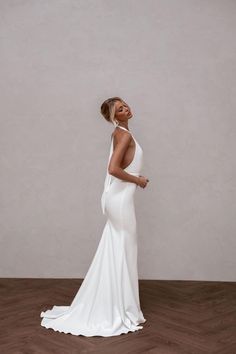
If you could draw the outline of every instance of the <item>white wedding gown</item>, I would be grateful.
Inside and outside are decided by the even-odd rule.
[[[39,317],[43,317],[40,325],[60,332],[69,333],[74,335],[95,336],[101,336],[106,337],[119,335],[123,333],[133,332],[144,327],[138,324],[146,322],[140,307],[137,261],[137,243],[136,220],[134,202],[134,194],[137,187],[135,183],[124,181],[113,176],[108,173],[108,166],[113,150],[113,139],[112,137],[110,152],[107,167],[107,172],[104,185],[104,189],[101,200],[102,212],[108,217],[96,252],[86,275],[81,285],[70,306],[55,306],[51,309],[41,313]],[[141,172],[143,159],[143,150],[133,136],[135,143],[135,153],[132,162],[124,170],[130,174],[139,176]],[[131,134],[127,129],[118,125],[118,127],[125,130]]]

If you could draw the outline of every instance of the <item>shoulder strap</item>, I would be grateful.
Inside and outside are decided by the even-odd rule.
[[[121,126],[118,125],[116,126],[127,131],[132,135],[132,133],[127,129]]]

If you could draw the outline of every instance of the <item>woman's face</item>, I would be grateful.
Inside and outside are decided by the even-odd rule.
[[[118,101],[116,101],[115,104],[115,118],[119,121],[126,121],[132,117],[132,113],[129,106],[123,101],[124,102]]]

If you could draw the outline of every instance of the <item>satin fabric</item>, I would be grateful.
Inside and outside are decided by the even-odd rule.
[[[102,212],[107,218],[97,249],[87,273],[81,285],[70,306],[56,306],[40,314],[42,318],[41,325],[46,328],[75,335],[108,337],[136,331],[143,328],[140,324],[146,322],[140,307],[138,278],[137,255],[138,254],[136,221],[134,201],[134,195],[137,187],[135,183],[125,181],[108,174],[108,166],[113,150],[113,138],[112,138],[103,192],[101,199]],[[132,162],[124,170],[131,174],[139,176],[141,172],[143,161],[143,151],[137,140],[133,137],[135,144],[135,152]],[[123,127],[117,126],[129,132],[133,136],[130,131]]]

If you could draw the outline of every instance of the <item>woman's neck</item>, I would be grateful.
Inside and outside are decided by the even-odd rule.
[[[118,123],[118,125],[123,127],[127,129],[128,130],[129,130],[128,125],[129,124],[123,124],[125,123],[122,124]]]

